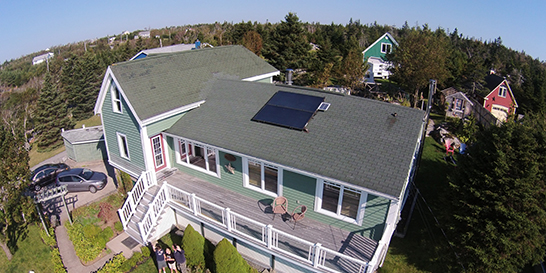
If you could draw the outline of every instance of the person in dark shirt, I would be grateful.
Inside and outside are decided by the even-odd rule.
[[[181,273],[185,273],[187,272],[186,267],[186,260],[184,251],[181,247],[177,245],[173,245],[172,248],[174,252],[174,256],[176,263],[177,266]]]
[[[159,244],[156,244],[155,248],[155,252],[158,269],[158,272],[161,273],[162,270],[164,272],[162,273],[166,273],[166,267],[165,254],[163,250]]]
[[[173,273],[173,270],[178,273],[178,271],[176,267],[175,259],[173,254],[169,248],[166,248],[165,253],[165,259],[169,268],[170,268],[171,273]]]

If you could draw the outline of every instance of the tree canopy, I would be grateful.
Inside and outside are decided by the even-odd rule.
[[[0,240],[7,243],[11,251],[16,250],[16,243],[18,238],[23,235],[25,231],[26,221],[25,217],[31,219],[34,209],[31,199],[23,194],[28,186],[29,169],[28,162],[28,152],[24,149],[22,133],[16,131],[14,135],[11,130],[6,129],[4,125],[0,125],[0,231]]]
[[[448,219],[452,242],[464,266],[471,272],[519,272],[525,264],[536,263],[545,257],[546,251],[546,122],[543,116],[527,116],[523,122],[506,122],[500,127],[492,126],[477,135],[475,143],[468,148],[469,156],[460,158],[455,175],[450,179],[452,188],[452,208],[453,218]]]
[[[436,35],[428,29],[421,30],[413,28],[407,36],[402,38],[399,44],[399,47],[394,50],[392,54],[387,54],[387,59],[392,62],[392,79],[398,83],[409,92],[413,92],[413,107],[416,107],[419,100],[420,90],[424,88],[428,85],[430,79],[436,79],[440,83],[447,78],[448,72],[446,65],[447,56],[446,45],[444,37]]]

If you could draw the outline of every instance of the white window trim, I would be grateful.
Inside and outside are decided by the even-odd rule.
[[[317,179],[316,188],[316,193],[315,200],[314,211],[349,223],[357,225],[362,226],[364,217],[367,198],[368,193],[364,191],[351,187],[347,187],[355,191],[360,192],[360,196],[359,207],[356,219],[351,218],[340,214],[340,205],[342,202],[342,198],[339,198],[337,211],[336,213],[326,210],[322,209],[322,200],[324,184],[326,183],[333,184],[340,186],[340,196],[343,196],[343,191],[346,186],[338,183],[325,181],[322,179]]]
[[[151,142],[153,159],[155,168],[157,169],[163,167],[166,163],[166,158],[163,144],[162,137],[161,135],[156,135],[150,139]],[[154,147],[154,139],[157,139],[155,138],[159,138],[159,143],[161,151],[162,164],[161,165],[157,165],[156,155]]]
[[[128,140],[126,135],[118,132],[116,132],[117,139],[118,145],[118,149],[120,156],[120,157],[130,160],[130,156]],[[121,151],[126,150],[126,155]],[[123,144],[124,142],[125,144],[125,145]]]
[[[110,93],[112,102],[112,106],[113,112],[118,113],[123,113],[123,108],[121,100],[121,95],[119,89],[118,89],[113,81],[113,79],[110,84]],[[117,95],[118,96],[114,96],[114,91]],[[119,109],[118,107],[119,104]]]
[[[281,167],[266,163],[258,160],[250,159],[244,157],[242,158],[243,172],[243,186],[246,188],[274,197],[282,196],[283,192],[283,170]],[[277,194],[270,191],[265,190],[264,174],[264,166],[266,166],[277,169]],[[249,161],[257,163],[261,166],[261,187],[259,188],[255,186],[249,184],[249,174],[248,165]]]
[[[380,48],[381,53],[383,53],[387,54],[391,52],[392,52],[392,44],[388,43],[381,43],[381,50]],[[389,49],[391,49],[387,51],[389,52],[383,50],[383,45],[387,45],[387,47],[385,48]]]
[[[216,177],[221,178],[220,171],[221,170],[220,165],[220,161],[219,154],[218,150],[212,147],[199,143],[180,138],[174,138],[175,146],[175,150],[176,162],[179,164],[187,167]],[[186,156],[185,160],[181,160],[180,155],[181,157],[180,144],[181,141],[184,141],[186,151],[188,151],[188,144],[191,144],[193,149],[197,146],[205,148],[205,152],[211,150],[215,153],[216,161],[216,172],[209,171],[209,166],[208,157],[206,157],[205,163],[206,169],[199,167],[189,163],[189,156]],[[192,154],[196,152],[193,150]]]
[[[507,95],[507,87],[503,86],[501,86],[499,87],[499,91],[498,95],[501,97],[505,98]]]

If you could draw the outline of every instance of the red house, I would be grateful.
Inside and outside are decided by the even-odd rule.
[[[492,113],[498,120],[505,121],[509,114],[515,114],[516,109],[518,105],[514,96],[506,79],[501,77],[494,74],[489,74],[485,79],[487,87],[490,92],[485,98],[484,96],[483,107]]]

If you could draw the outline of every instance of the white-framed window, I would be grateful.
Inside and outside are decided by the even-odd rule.
[[[381,43],[381,53],[391,53],[392,49],[392,44],[386,43]]]
[[[279,167],[275,166],[262,162],[246,158],[243,158],[243,185],[248,188],[255,190],[274,197],[282,195],[282,171]]]
[[[219,176],[219,168],[218,151],[211,147],[201,144],[182,139],[177,139],[175,147],[176,155],[176,159],[177,163],[196,169],[215,176]]]
[[[367,193],[363,192],[360,190],[337,183],[322,180],[318,178],[317,183],[315,206],[315,210],[320,213],[346,221],[354,224],[361,225],[364,214],[365,204],[367,197]]]
[[[157,135],[157,136],[151,138],[151,141],[154,159],[155,167],[157,169],[161,167],[165,164],[164,159],[164,155],[162,145],[162,139],[161,135]]]
[[[117,138],[119,150],[119,153],[121,157],[126,159],[130,159],[129,148],[127,138],[127,136],[121,133],[117,132]]]
[[[122,113],[122,106],[121,95],[118,89],[113,81],[111,81],[110,87],[112,102],[113,111],[117,113]]]
[[[503,85],[504,86],[500,86],[498,95],[501,97],[506,97],[507,93],[507,88]]]

